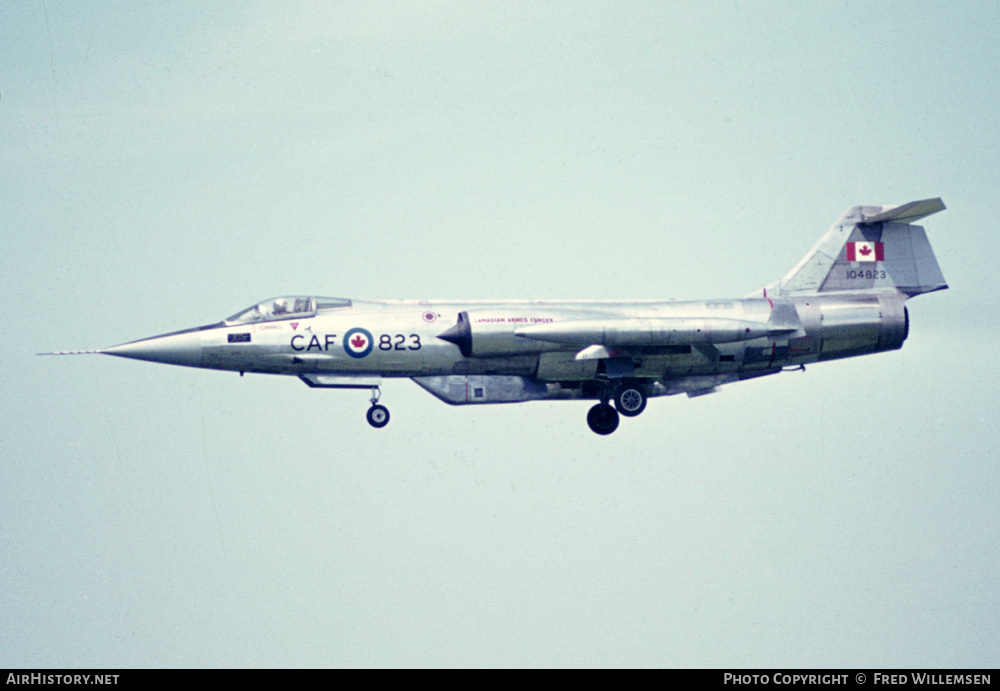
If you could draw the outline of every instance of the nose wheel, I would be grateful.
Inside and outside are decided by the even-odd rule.
[[[369,424],[375,428],[380,428],[384,427],[388,424],[390,417],[389,410],[384,406],[377,403],[380,397],[380,387],[373,387],[372,390],[371,406],[366,413],[366,418]]]
[[[382,428],[388,424],[390,417],[388,409],[384,406],[375,404],[371,406],[366,413],[366,417],[369,424],[375,428]]]

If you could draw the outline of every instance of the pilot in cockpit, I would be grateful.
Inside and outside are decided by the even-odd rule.
[[[275,300],[273,306],[273,316],[288,314],[287,303],[284,298],[280,298]]]

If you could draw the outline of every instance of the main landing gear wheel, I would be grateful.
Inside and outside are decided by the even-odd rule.
[[[645,409],[647,401],[647,397],[644,392],[640,387],[632,385],[622,385],[616,390],[614,398],[617,411],[622,415],[629,417],[633,417],[638,415]]]
[[[375,428],[382,428],[388,424],[390,417],[388,409],[384,406],[376,404],[373,404],[366,413],[366,417],[369,424]]]
[[[587,416],[587,422],[591,429],[596,433],[602,435],[606,435],[610,434],[616,430],[619,424],[619,414],[613,407],[606,403],[599,403],[590,409]]]

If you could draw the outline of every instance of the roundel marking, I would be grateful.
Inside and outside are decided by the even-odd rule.
[[[343,339],[343,345],[346,353],[350,356],[356,358],[362,358],[366,356],[371,352],[373,345],[373,340],[370,332],[363,328],[351,328],[345,335]]]

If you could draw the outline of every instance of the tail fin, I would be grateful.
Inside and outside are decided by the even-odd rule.
[[[878,292],[897,291],[911,296],[948,288],[922,226],[909,224],[946,208],[940,197],[896,206],[856,206],[848,209],[795,267],[781,279],[766,288],[769,294],[785,296],[806,295],[836,292]]]

